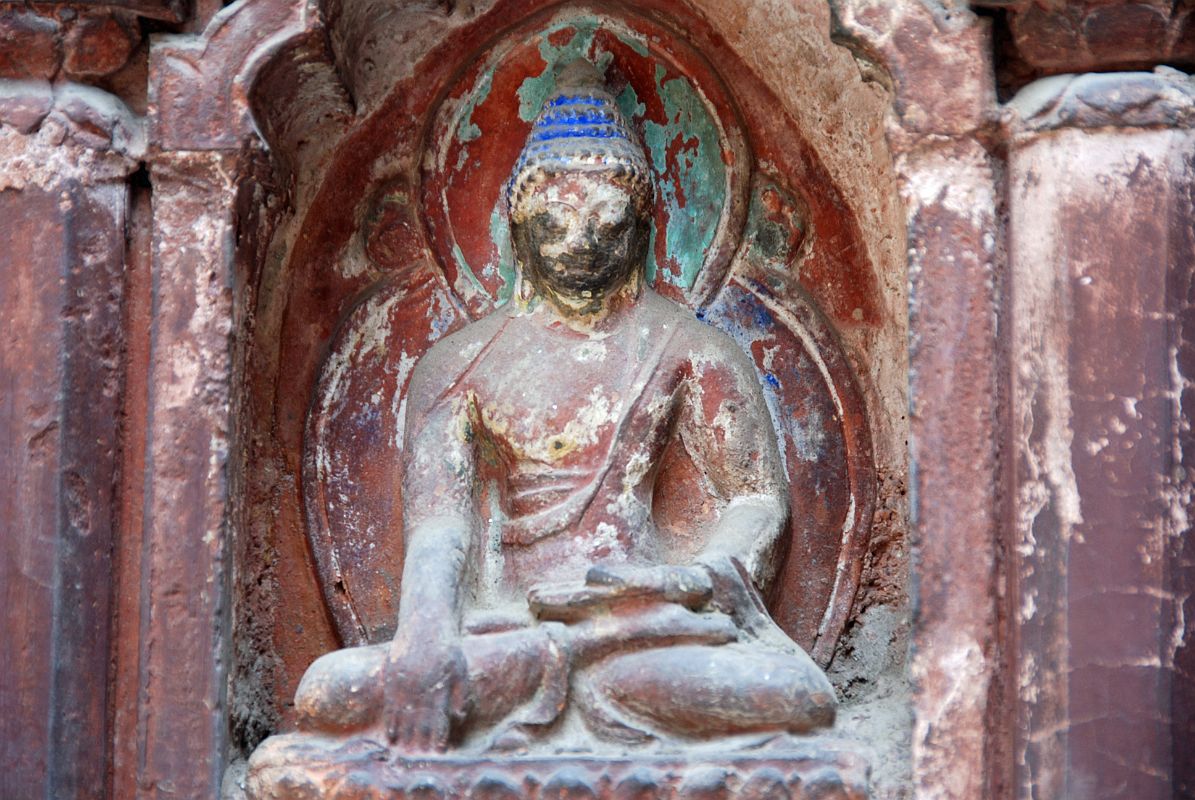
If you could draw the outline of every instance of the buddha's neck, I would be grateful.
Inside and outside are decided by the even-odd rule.
[[[553,291],[549,288],[536,286],[529,281],[524,281],[520,291],[516,292],[515,300],[519,305],[521,312],[535,312],[544,314],[547,324],[560,323],[580,333],[593,334],[607,333],[618,327],[641,298],[644,290],[643,275],[637,271],[619,286],[596,298],[574,296]]]

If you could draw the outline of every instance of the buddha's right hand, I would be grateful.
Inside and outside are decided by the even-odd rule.
[[[442,752],[447,748],[454,728],[462,722],[466,713],[468,691],[466,662],[457,638],[443,632],[405,631],[400,630],[392,644],[384,672],[385,707],[384,719],[389,740],[401,751],[419,753]]]

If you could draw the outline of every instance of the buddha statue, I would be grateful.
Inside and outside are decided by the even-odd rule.
[[[770,618],[761,598],[774,576],[789,503],[776,435],[753,365],[734,341],[646,286],[645,267],[654,197],[652,173],[641,145],[593,66],[581,60],[564,69],[532,128],[506,190],[518,279],[512,301],[435,344],[415,368],[406,402],[403,493],[405,556],[397,630],[391,643],[334,651],[311,664],[296,694],[299,731],[331,737],[371,737],[397,753],[617,752],[632,744],[660,749],[709,743],[724,749],[765,746],[833,724],[835,693],[822,671]],[[653,494],[666,450],[681,446],[700,476],[701,497],[690,498],[713,519],[680,536],[666,532],[653,515]]]

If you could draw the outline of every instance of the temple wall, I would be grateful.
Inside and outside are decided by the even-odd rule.
[[[874,513],[839,637],[819,645],[843,702],[842,725],[871,746],[876,798],[1157,798],[1195,796],[1194,555],[1188,515],[1191,499],[1188,325],[1194,256],[1195,10],[1159,1],[1047,4],[948,0],[769,0],[765,3],[656,1],[633,8],[690,44],[721,78],[760,164],[787,177],[810,242],[786,265],[831,328],[858,385],[875,474]],[[236,797],[244,755],[264,737],[293,725],[290,697],[308,662],[342,643],[304,524],[304,444],[327,353],[377,287],[413,287],[412,274],[388,267],[405,217],[389,215],[420,168],[402,166],[456,74],[430,72],[429,53],[482,54],[502,28],[480,19],[549,13],[554,3],[423,0],[407,3],[244,0],[230,5],[125,0],[109,3],[0,5],[0,300],[3,470],[0,581],[5,600],[0,675],[0,797]],[[635,5],[611,2],[588,7],[613,14]]]
[[[1190,112],[1193,95],[1186,77],[1162,69],[1154,74],[1050,78],[1024,89],[1012,105],[1009,169],[1010,385],[1010,511],[1017,568],[1010,578],[1015,607],[1020,783],[1060,796],[1103,796],[1101,787],[1122,786],[1127,796],[1175,797],[1171,776],[1189,774],[1183,729],[1189,727],[1189,676],[1186,672],[1190,574],[1187,510],[1190,501],[1188,380],[1184,358],[1192,267],[1191,134],[1182,121]],[[1122,114],[1122,98],[1135,93],[1139,101],[1132,113]]]

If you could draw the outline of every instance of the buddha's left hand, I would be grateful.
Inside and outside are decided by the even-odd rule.
[[[592,567],[583,581],[538,584],[528,591],[528,600],[531,610],[539,619],[572,622],[587,618],[599,610],[607,610],[625,603],[663,602],[676,604],[694,610],[704,607],[713,598],[713,585],[709,574],[702,569],[680,566],[638,566],[617,565]]]
[[[585,585],[605,589],[629,597],[648,597],[682,604],[692,608],[707,606],[720,610],[754,626],[759,623],[758,617],[768,618],[763,601],[739,559],[724,555],[712,555],[698,563],[687,566],[670,565],[646,567],[623,565],[600,565],[589,569]]]
[[[586,585],[593,587],[604,587],[613,594],[631,597],[645,597],[677,603],[693,608],[702,606],[711,599],[714,587],[709,573],[702,567],[670,565],[651,566],[611,565],[598,565],[589,569],[586,578]]]

